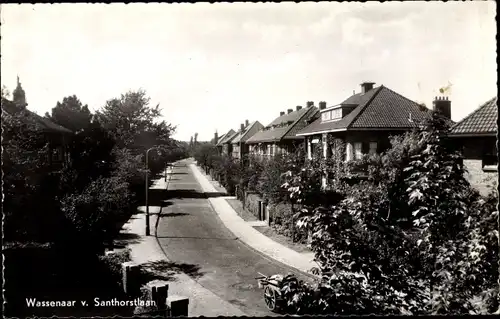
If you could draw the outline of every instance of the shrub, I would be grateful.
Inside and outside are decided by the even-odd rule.
[[[298,228],[294,218],[294,215],[301,209],[298,207],[296,205],[293,211],[291,203],[281,203],[273,204],[275,203],[269,205],[269,209],[270,215],[272,219],[271,225],[278,233],[286,236],[293,239],[294,242],[299,242],[306,243],[307,239],[307,232]]]
[[[99,256],[100,261],[108,268],[113,278],[118,284],[122,285],[122,263],[126,262],[131,261],[131,251],[128,247],[126,249],[112,253],[107,255]]]
[[[298,225],[312,232],[311,247],[320,266],[315,271],[323,277],[313,288],[293,281],[285,286],[287,303],[297,312],[308,310],[318,314],[391,314],[490,313],[498,308],[498,301],[493,292],[498,289],[498,212],[493,203],[497,203],[497,198],[482,199],[466,181],[460,155],[448,146],[446,122],[434,114],[424,131],[412,133],[393,139],[392,148],[380,156],[367,157],[350,167],[363,166],[368,169],[367,179],[344,187],[345,198],[332,205],[315,205],[307,196],[310,180],[325,172],[321,166],[312,166],[308,176],[307,168],[288,173],[287,187],[292,197],[303,203],[308,203],[301,212]],[[315,306],[305,306],[310,302]]]
[[[130,206],[128,192],[128,184],[122,180],[116,177],[110,178],[101,178],[91,182],[87,188],[82,193],[70,194],[64,197],[61,202],[61,210],[71,226],[71,231],[66,232],[82,245],[84,241],[89,241],[87,246],[91,247],[93,243],[100,246],[108,235],[116,231],[116,223],[123,220],[130,212]]]
[[[269,202],[273,202],[278,203],[286,200],[286,192],[283,190],[282,185],[284,183],[284,179],[283,175],[288,169],[287,157],[283,155],[279,154],[263,162],[263,169],[262,169],[257,187],[258,192],[262,197],[264,201]]]
[[[239,183],[240,179],[239,174],[239,162],[231,157],[225,156],[220,157],[220,158],[215,166],[215,172],[217,176],[221,179],[219,181],[229,194],[234,194],[236,187]]]

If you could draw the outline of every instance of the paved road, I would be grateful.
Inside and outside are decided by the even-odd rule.
[[[276,261],[269,259],[237,239],[222,223],[203,194],[200,186],[189,168],[189,160],[177,162],[173,168],[172,175],[168,188],[166,206],[162,210],[157,228],[157,238],[168,259],[174,262],[188,264],[186,269],[200,269],[193,276],[198,283],[218,296],[234,305],[249,316],[264,316],[273,314],[267,310],[263,298],[263,290],[258,289],[256,280],[257,272],[261,272],[265,274],[285,274],[296,271]]]

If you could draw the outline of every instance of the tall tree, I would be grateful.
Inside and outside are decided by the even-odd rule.
[[[194,145],[196,145],[198,141],[198,133],[195,133],[194,138]]]
[[[52,110],[50,118],[55,122],[73,131],[79,131],[83,129],[88,128],[92,120],[92,114],[89,109],[87,105],[83,105],[76,95],[74,95],[63,98],[62,102],[57,102],[56,106]]]
[[[96,112],[96,118],[110,133],[115,138],[118,147],[124,147],[135,150],[135,152],[142,152],[146,149],[154,145],[169,145],[171,134],[175,131],[175,127],[164,121],[157,121],[161,116],[161,110],[158,104],[154,107],[150,106],[150,99],[142,89],[137,91],[130,91],[120,96],[122,97],[108,100],[102,109]]]

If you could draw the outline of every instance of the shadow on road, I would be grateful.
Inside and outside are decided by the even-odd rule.
[[[211,192],[207,193],[199,192],[193,189],[182,189],[178,190],[170,190],[166,192],[165,197],[167,199],[203,199],[215,197],[227,196],[227,194],[223,192]]]
[[[169,173],[169,175],[186,175],[189,173],[183,172],[173,172]],[[178,167],[180,166],[175,166]]]
[[[168,217],[174,217],[190,215],[189,213],[163,213],[159,214],[160,219],[161,218]]]
[[[191,239],[210,240],[236,240],[239,238],[235,237],[229,238],[227,236],[226,238],[222,237],[199,237],[181,236],[156,236],[157,238],[166,239]]]
[[[200,271],[201,267],[197,265],[184,263],[178,263],[167,261],[162,260],[160,261],[155,261],[146,263],[141,265],[141,277],[140,279],[141,283],[146,283],[150,281],[155,280],[176,281],[175,275],[182,273],[186,274],[190,277],[194,279],[198,279],[204,275],[204,273]]]
[[[153,206],[166,207],[173,204],[171,204],[167,203],[168,197],[167,199],[167,194],[168,192],[164,189],[150,189],[148,193],[148,204],[149,206]],[[145,206],[145,199],[142,199],[137,202],[136,206]]]

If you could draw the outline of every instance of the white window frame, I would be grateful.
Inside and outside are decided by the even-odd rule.
[[[342,118],[342,109],[340,108],[338,108],[331,111],[332,115],[331,113],[331,119],[333,120],[337,120]]]
[[[353,156],[354,154],[353,149],[353,144],[351,142],[347,142],[346,145],[346,161],[350,161],[353,160],[354,157]]]
[[[363,155],[362,149],[363,145],[362,142],[355,142],[353,146],[354,150],[354,158],[357,160],[361,159]]]

